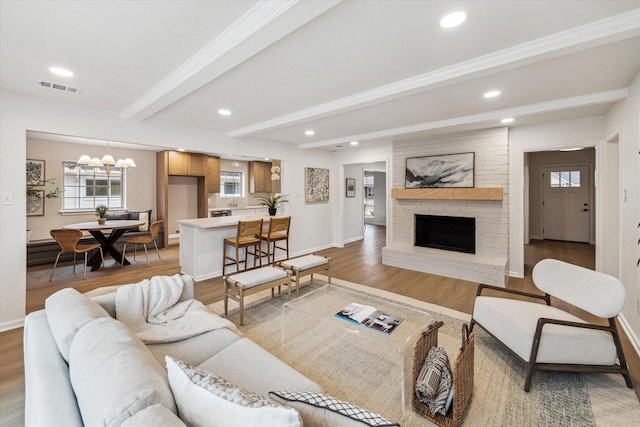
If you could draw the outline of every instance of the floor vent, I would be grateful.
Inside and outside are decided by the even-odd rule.
[[[76,88],[54,83],[47,82],[43,81],[39,81],[38,84],[39,85],[43,87],[52,89],[59,90],[71,93],[79,94],[81,91],[81,89]]]

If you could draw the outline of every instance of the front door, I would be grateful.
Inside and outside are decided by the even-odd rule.
[[[591,201],[589,197],[590,193],[590,167],[586,165],[568,165],[564,166],[548,166],[542,167],[543,192],[543,238],[579,242],[589,242]]]

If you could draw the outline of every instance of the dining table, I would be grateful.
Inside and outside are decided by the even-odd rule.
[[[130,263],[126,258],[114,245],[127,229],[136,228],[144,224],[144,221],[134,220],[107,220],[104,224],[100,224],[96,221],[77,223],[65,225],[63,228],[68,229],[75,229],[88,232],[101,244],[104,256],[108,253],[120,264],[129,265]],[[99,251],[97,252],[87,261],[87,265],[91,266],[91,272],[100,268],[102,261]]]

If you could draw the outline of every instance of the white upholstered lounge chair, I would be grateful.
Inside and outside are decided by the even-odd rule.
[[[524,389],[528,393],[534,370],[614,373],[623,374],[628,388],[632,385],[622,349],[615,319],[622,309],[625,297],[624,285],[615,277],[554,259],[545,259],[535,265],[532,275],[535,285],[544,292],[545,296],[485,285],[479,285],[474,306],[471,328],[477,323],[528,365]],[[592,324],[551,305],[551,295],[608,321],[608,325]],[[519,300],[506,298],[509,294],[519,296]],[[498,291],[506,297],[488,296],[482,294],[496,295]]]

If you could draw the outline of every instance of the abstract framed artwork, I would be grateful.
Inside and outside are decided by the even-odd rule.
[[[405,183],[405,188],[474,188],[474,166],[475,152],[455,154],[415,157],[406,159]]]
[[[329,201],[329,169],[319,168],[305,168],[305,203],[325,203]]]
[[[35,196],[27,197],[26,209],[27,211],[26,216],[44,216],[45,212],[44,213],[45,201],[45,190],[36,190],[39,195]]]
[[[346,178],[346,187],[345,185],[346,191],[346,197],[355,197],[356,193],[356,188],[355,190],[356,183],[356,179],[352,178]]]
[[[27,185],[34,186],[45,186],[46,175],[45,164],[46,166],[45,160],[40,160],[26,159],[26,177]]]

